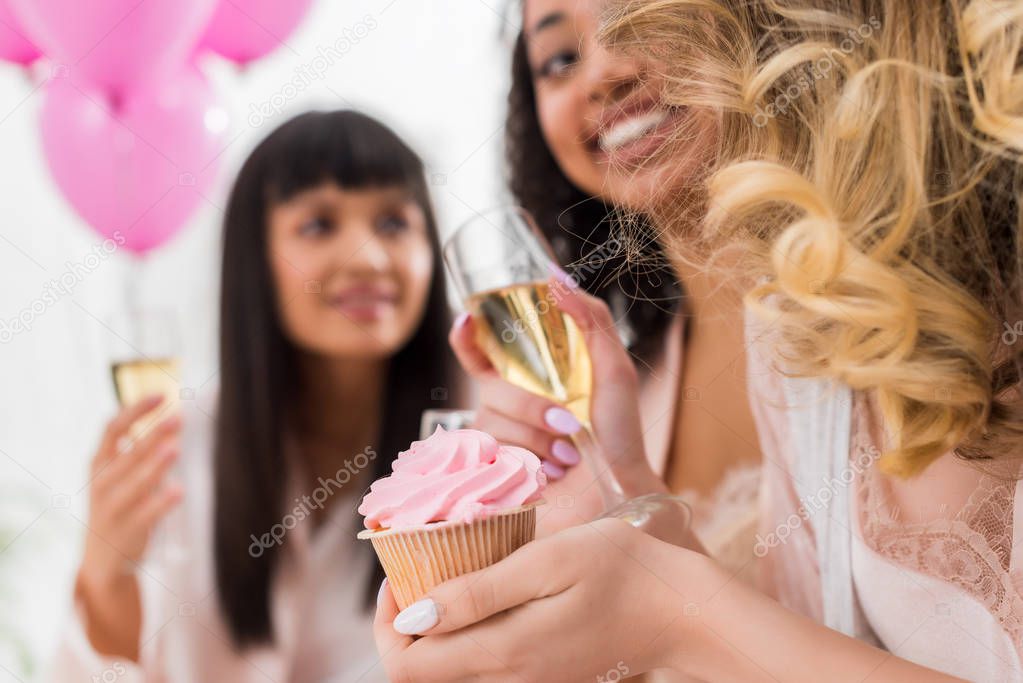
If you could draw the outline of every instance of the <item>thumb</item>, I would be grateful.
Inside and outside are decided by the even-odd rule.
[[[467,312],[462,312],[455,321],[449,333],[449,343],[463,369],[470,376],[478,379],[495,374],[493,366],[476,342],[475,333],[475,323],[471,315]]]
[[[611,311],[604,301],[583,291],[571,277],[557,270],[550,283],[551,290],[560,309],[572,318],[583,335],[591,360],[595,391],[599,388],[610,389],[635,385],[639,382],[635,365],[620,338]]]
[[[394,629],[405,634],[432,635],[459,630],[524,603],[556,593],[567,588],[567,583],[552,579],[568,564],[563,560],[556,566],[557,541],[553,546],[546,539],[526,544],[498,562],[476,571],[455,577],[433,588],[426,597],[409,606],[394,618]]]
[[[378,593],[377,604],[373,626],[374,636],[378,652],[382,660],[386,660],[390,656],[399,654],[410,646],[414,641],[413,637],[398,633],[393,627],[394,620],[399,611],[397,604],[390,589],[387,578],[382,583]]]

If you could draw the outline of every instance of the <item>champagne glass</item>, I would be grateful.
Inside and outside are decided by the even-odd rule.
[[[180,340],[176,319],[172,311],[165,309],[131,309],[124,313],[112,316],[108,320],[111,376],[119,406],[126,407],[153,395],[162,395],[163,401],[156,409],[136,420],[129,428],[130,439],[134,442],[163,420],[180,412],[181,381]],[[180,506],[167,514],[162,532],[158,534],[162,541],[155,539],[154,546],[163,548],[166,558],[173,562],[182,562],[186,554],[183,521],[179,516],[185,514]],[[178,462],[172,468],[172,475],[180,481],[183,473]]]
[[[475,411],[469,410],[443,409],[432,409],[423,411],[420,424],[419,437],[422,440],[431,436],[439,425],[447,431],[462,429],[469,427],[475,418]]]
[[[582,427],[572,438],[577,448],[590,465],[607,509],[622,503],[627,499],[594,435],[590,417],[592,370],[584,338],[574,321],[556,306],[550,283],[555,267],[552,251],[528,214],[522,209],[511,207],[493,210],[479,215],[462,225],[446,243],[443,250],[446,263],[456,286],[476,324],[477,342],[502,377],[512,384],[562,405],[578,419]]]
[[[526,211],[513,207],[486,212],[461,225],[444,245],[444,260],[464,303],[476,320],[477,342],[503,379],[566,407],[583,426],[572,438],[579,452],[588,463],[604,502],[604,515],[622,518],[638,529],[676,545],[693,546],[691,509],[680,497],[658,493],[628,498],[595,434],[590,420],[593,374],[583,335],[573,319],[556,305],[548,283],[555,268],[552,249]]]
[[[180,361],[178,355],[179,341],[174,316],[169,310],[133,310],[110,318],[111,372],[115,393],[120,407],[126,407],[152,395],[160,394],[164,399],[157,410],[138,419],[131,427],[131,436],[135,440],[151,427],[180,410]]]
[[[443,247],[444,260],[460,294],[474,318],[478,343],[501,376],[508,382],[560,404],[573,413],[583,427],[572,438],[584,459],[588,462],[604,501],[603,517],[616,516],[656,537],[680,545],[690,545],[690,508],[679,496],[657,493],[628,498],[594,432],[590,415],[592,392],[592,366],[583,335],[571,317],[559,309],[550,290],[550,278],[556,267],[553,251],[526,210],[508,206],[480,214],[459,227]]]

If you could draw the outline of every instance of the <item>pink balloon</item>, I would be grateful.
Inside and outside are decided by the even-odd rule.
[[[40,56],[40,52],[27,36],[25,31],[17,20],[8,6],[7,0],[0,0],[0,59],[9,61],[24,65],[28,65]]]
[[[297,26],[311,5],[312,0],[220,0],[203,36],[199,42],[199,47],[209,49],[233,61],[243,64],[263,56],[280,46]]]
[[[112,238],[138,254],[168,241],[185,223],[212,188],[227,115],[216,102],[210,87],[198,72],[187,71],[125,98],[115,112],[99,92],[85,90],[70,78],[55,78],[47,86],[40,118],[44,154],[58,186],[79,215],[103,236]]]
[[[88,81],[118,96],[168,74],[184,62],[212,15],[217,0],[7,0],[29,37],[53,59],[67,67],[68,73],[79,82]]]

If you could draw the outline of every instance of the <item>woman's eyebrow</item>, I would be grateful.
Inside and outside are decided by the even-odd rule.
[[[418,198],[414,190],[410,187],[399,185],[388,185],[376,187],[387,202],[407,203],[409,202],[418,203]]]
[[[531,37],[544,29],[554,25],[563,21],[567,18],[563,11],[555,11],[544,16],[536,22],[532,29],[528,31],[527,36]]]

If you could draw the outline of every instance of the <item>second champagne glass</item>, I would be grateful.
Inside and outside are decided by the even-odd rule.
[[[469,410],[442,409],[423,410],[420,424],[419,439],[424,440],[433,434],[437,427],[442,427],[447,431],[452,431],[467,428],[475,418],[475,411]]]
[[[131,308],[121,313],[109,316],[107,325],[110,366],[114,389],[119,404],[123,409],[153,395],[162,395],[163,402],[152,412],[137,419],[129,428],[130,441],[138,441],[151,429],[164,420],[181,412],[181,365],[180,354],[181,340],[176,316],[170,309],[152,308],[147,309]],[[152,543],[153,552],[162,552],[166,560],[180,563],[186,559],[187,540],[184,529],[184,509],[180,506],[167,513]],[[171,477],[183,482],[183,471],[179,460],[170,470]]]
[[[131,310],[110,317],[108,321],[111,375],[118,403],[122,407],[127,407],[153,395],[162,395],[163,401],[158,410],[137,420],[131,427],[132,439],[138,439],[147,430],[161,420],[179,412],[180,386],[179,336],[175,317],[171,311],[164,309]]]

